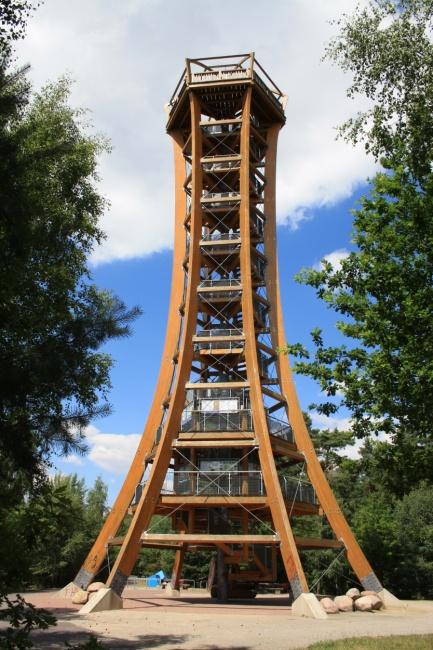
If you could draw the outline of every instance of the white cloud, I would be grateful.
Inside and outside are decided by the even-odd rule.
[[[321,261],[315,264],[314,267],[315,269],[320,270],[322,267],[322,260],[324,260],[330,262],[335,272],[341,268],[341,262],[349,256],[349,251],[345,249],[338,249],[328,254],[323,257]]]
[[[141,437],[139,434],[121,434],[103,433],[91,424],[86,430],[86,436],[90,449],[87,458],[99,467],[116,474],[125,475],[129,468]]]
[[[311,415],[313,426],[319,429],[329,429],[333,430],[336,429],[339,431],[347,431],[351,429],[351,419],[342,417],[343,418],[329,416],[319,413],[312,413]]]
[[[336,67],[320,61],[326,41],[335,30],[328,21],[354,8],[358,0],[274,0],[271,8],[258,0],[221,0],[210,14],[200,0],[169,2],[165,0],[91,0],[47,0],[31,19],[27,37],[20,46],[21,57],[33,64],[32,76],[37,86],[69,70],[77,82],[73,96],[74,103],[92,108],[96,128],[111,137],[114,150],[102,163],[102,189],[111,201],[112,208],[101,221],[108,238],[92,259],[98,263],[148,254],[170,246],[172,237],[173,188],[171,146],[165,131],[164,105],[170,97],[184,64],[184,58],[255,50],[257,57],[283,91],[288,92],[287,123],[280,136],[278,175],[278,220],[294,228],[311,215],[311,208],[333,204],[350,195],[356,185],[372,171],[373,165],[361,148],[357,150],[335,139],[334,127],[360,107],[346,99],[345,92],[350,80]]]

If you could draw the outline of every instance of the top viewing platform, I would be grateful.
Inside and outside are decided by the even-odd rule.
[[[232,86],[237,85],[254,84],[261,91],[284,121],[284,114],[287,98],[270,77],[256,59],[254,53],[231,55],[192,59],[186,59],[186,66],[166,107],[168,115],[168,129],[173,119],[174,115],[189,89],[199,88]]]

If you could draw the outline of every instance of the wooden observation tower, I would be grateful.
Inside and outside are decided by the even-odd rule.
[[[252,594],[257,583],[276,581],[276,555],[280,553],[296,607],[305,614],[318,615],[317,600],[309,591],[298,549],[342,548],[364,588],[387,594],[364,556],[337,503],[316,456],[299,406],[287,356],[278,352],[286,343],[279,291],[276,246],[275,189],[277,138],[284,121],[285,97],[251,53],[243,55],[189,60],[169,104],[167,130],[173,141],[175,176],[175,237],[172,282],[166,339],[154,398],[140,444],[122,488],[97,539],[73,583],[85,588],[100,570],[110,544],[121,547],[107,582],[107,588],[89,602],[87,611],[121,606],[121,595],[142,547],[176,549],[171,589],[178,590],[184,555],[199,548],[214,548],[217,557],[212,594],[221,599]],[[290,517],[324,513],[335,535],[334,539],[297,538],[292,531]],[[173,534],[153,533],[151,519],[155,513],[171,519]],[[134,513],[125,536],[117,536],[127,513]],[[294,474],[293,467],[305,468],[307,481],[299,480]]]

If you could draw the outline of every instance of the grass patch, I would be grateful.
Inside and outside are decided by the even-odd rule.
[[[403,650],[433,650],[433,635],[411,635],[409,636],[368,637],[363,637],[343,639],[335,641],[327,641],[321,642],[308,646],[307,650]]]

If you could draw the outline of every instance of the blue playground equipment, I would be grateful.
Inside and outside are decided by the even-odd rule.
[[[160,586],[162,582],[162,581],[166,579],[166,577],[165,573],[161,570],[160,571],[146,578],[146,581],[147,587],[151,588],[155,588]]]

